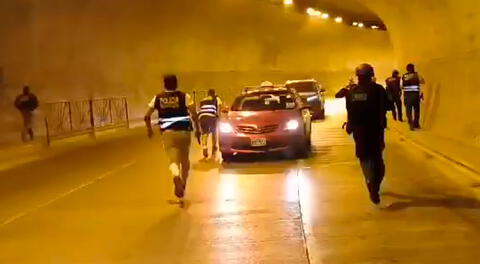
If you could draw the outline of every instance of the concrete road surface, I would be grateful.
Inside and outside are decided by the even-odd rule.
[[[173,187],[159,137],[147,140],[142,129],[133,130],[128,136],[94,145],[84,145],[64,153],[0,171],[0,263],[232,263],[292,264],[417,263],[477,263],[480,258],[480,209],[477,176],[416,147],[390,130],[386,153],[387,177],[382,193],[383,204],[380,208],[370,205],[359,166],[353,154],[353,142],[340,128],[344,118],[342,101],[330,101],[328,105],[329,116],[326,121],[314,125],[314,152],[311,158],[304,160],[279,160],[257,157],[222,166],[218,161],[200,162],[198,146],[192,155],[193,171],[190,179],[186,209],[171,204]]]

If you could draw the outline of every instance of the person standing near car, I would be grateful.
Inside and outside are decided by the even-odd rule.
[[[415,64],[408,64],[406,68],[407,68],[407,73],[403,75],[402,79],[402,83],[404,92],[404,101],[406,109],[407,116],[410,128],[410,130],[420,129],[420,107],[421,99],[423,99],[423,94],[421,91],[421,85],[425,84],[424,80],[415,70]]]
[[[194,126],[196,133],[199,133],[196,110],[194,102],[189,95],[178,90],[178,81],[176,75],[166,75],[164,78],[164,91],[153,98],[149,105],[149,108],[145,116],[145,122],[150,139],[153,135],[153,131],[151,123],[151,116],[156,109],[158,113],[159,118],[158,122],[164,147],[170,162],[169,168],[172,175],[175,187],[174,192],[177,198],[181,199],[184,197],[190,168],[190,161],[189,157],[191,141],[191,131]]]
[[[399,76],[399,72],[398,70],[394,70],[391,77],[387,78],[386,81],[386,89],[388,97],[392,105],[391,110],[392,108],[392,113],[394,120],[399,120],[397,121],[403,122],[403,116],[401,96],[402,92],[401,91],[401,77]]]
[[[346,95],[348,119],[347,126],[347,132],[353,135],[356,147],[356,155],[359,159],[370,196],[371,201],[375,204],[380,204],[380,199],[379,191],[385,174],[385,166],[383,158],[383,153],[385,146],[384,133],[386,126],[386,113],[388,109],[387,95],[385,90],[381,85],[374,83],[373,78],[375,75],[373,66],[367,64],[362,64],[356,68],[356,74],[358,78],[358,83],[351,88]]]
[[[37,97],[31,92],[29,86],[24,86],[22,94],[18,95],[14,103],[15,107],[19,110],[22,116],[23,122],[23,127],[21,135],[22,141],[27,142],[27,136],[32,140],[34,140],[33,122],[34,116],[34,111],[38,108],[39,104]]]
[[[217,96],[214,89],[210,89],[207,96],[201,100],[200,104],[200,108],[198,114],[199,121],[201,134],[201,142],[203,153],[204,158],[209,158],[208,141],[210,135],[211,135],[212,141],[212,157],[216,157],[215,156],[218,150],[217,143],[218,140],[217,135],[217,124],[220,110],[221,112],[222,103],[221,99]]]

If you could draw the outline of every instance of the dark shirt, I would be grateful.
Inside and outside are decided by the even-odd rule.
[[[360,159],[368,157],[381,155],[385,146],[384,137],[384,130],[387,124],[386,113],[389,108],[386,91],[381,85],[374,83],[362,84],[354,86],[349,92],[347,96],[347,101],[348,123],[349,127],[353,133],[356,146],[356,154]]]
[[[27,111],[31,112],[35,110],[39,105],[37,97],[34,94],[31,93],[27,94],[20,94],[16,99],[14,104],[17,109],[21,111]]]
[[[394,77],[392,76],[386,80],[386,92],[393,96],[400,96],[401,94],[401,78],[399,77]]]

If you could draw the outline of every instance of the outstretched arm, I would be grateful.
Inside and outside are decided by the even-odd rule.
[[[198,115],[195,103],[191,97],[187,94],[186,97],[186,102],[187,106],[191,119],[193,123],[194,129],[197,131],[199,131]]]
[[[147,134],[150,139],[153,135],[153,131],[151,123],[151,117],[154,111],[154,108],[149,108],[146,113],[144,118],[145,124],[147,128]]]
[[[151,138],[153,135],[153,131],[151,123],[151,117],[155,110],[156,98],[157,97],[154,97],[147,107],[149,107],[144,117],[144,119],[147,130],[148,137]]]

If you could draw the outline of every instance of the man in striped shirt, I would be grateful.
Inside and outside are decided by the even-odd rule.
[[[204,159],[209,157],[208,145],[208,141],[210,134],[212,141],[212,157],[214,157],[218,149],[217,144],[217,123],[219,115],[219,111],[221,111],[222,102],[216,94],[215,89],[209,89],[207,97],[201,100],[200,104],[200,108],[198,112],[198,116],[200,125],[200,130],[202,134],[201,138],[201,142],[203,153]]]
[[[424,80],[415,70],[415,66],[412,64],[407,64],[407,73],[403,75],[402,80],[403,87],[404,93],[404,102],[406,109],[407,116],[410,127],[412,131],[420,128],[420,103],[423,96],[421,89],[421,85],[425,84]],[[412,116],[412,112],[414,112],[414,116]]]

